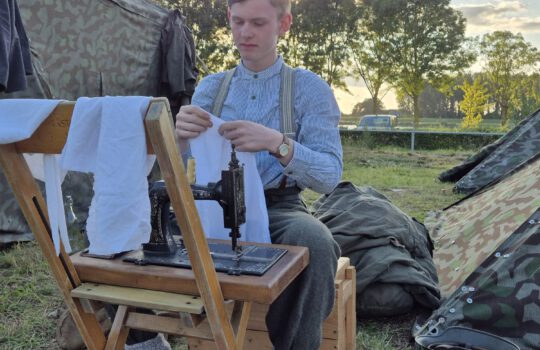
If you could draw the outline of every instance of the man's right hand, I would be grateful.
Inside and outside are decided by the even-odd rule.
[[[199,107],[194,105],[183,105],[180,109],[176,117],[176,134],[178,138],[180,150],[183,152],[187,150],[188,146],[188,140],[196,137],[212,126],[210,114]]]

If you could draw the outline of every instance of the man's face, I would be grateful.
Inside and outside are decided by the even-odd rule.
[[[272,6],[269,0],[247,0],[232,5],[228,11],[228,15],[234,42],[247,68],[256,71],[262,70],[272,65],[277,57],[277,51],[276,47],[279,36],[285,34],[290,27],[291,21],[291,15],[287,14],[281,15],[278,9]]]

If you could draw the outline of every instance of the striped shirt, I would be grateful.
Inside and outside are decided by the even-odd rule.
[[[257,152],[256,157],[257,168],[265,189],[278,188],[283,176],[287,175],[287,187],[296,186],[302,188],[309,188],[319,193],[330,193],[340,180],[342,173],[342,150],[338,126],[340,112],[334,96],[328,84],[317,75],[307,70],[296,68],[294,74],[294,117],[297,129],[293,158],[286,167],[267,151]],[[271,67],[259,72],[252,72],[241,63],[237,68],[223,106],[221,118],[226,121],[239,120],[246,120],[258,123],[280,131],[280,87],[281,81],[280,72],[283,61],[281,55]],[[224,74],[223,72],[205,77],[198,85],[191,102],[210,112]]]

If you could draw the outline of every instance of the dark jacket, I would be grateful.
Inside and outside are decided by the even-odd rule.
[[[349,257],[357,272],[357,314],[358,318],[396,315],[411,312],[417,305],[431,310],[439,306],[440,296],[436,271],[432,258],[433,246],[427,230],[423,225],[407,215],[394,205],[384,195],[369,187],[360,188],[348,182],[342,182],[329,194],[323,196],[313,204],[314,214],[328,227],[341,248],[343,256]]]

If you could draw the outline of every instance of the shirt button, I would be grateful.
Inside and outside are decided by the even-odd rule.
[[[256,80],[258,78],[258,74],[254,74],[253,76]]]
[[[256,99],[256,96],[251,96],[251,99],[254,100]]]

